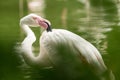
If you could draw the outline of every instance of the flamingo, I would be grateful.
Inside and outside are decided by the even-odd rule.
[[[67,30],[61,29],[51,29],[51,22],[46,19],[42,18],[42,17],[35,14],[30,14],[26,16],[22,18],[21,18],[20,22],[20,26],[25,33],[27,35],[21,44],[20,50],[23,52],[21,54],[24,60],[28,65],[32,66],[36,66],[41,68],[44,67],[49,67],[53,66],[58,68],[62,68],[59,70],[62,70],[68,74],[70,76],[74,75],[72,74],[75,73],[80,73],[81,71],[80,67],[84,65],[87,66],[89,66],[92,70],[97,72],[97,74],[101,74],[105,72],[107,69],[107,68],[103,60],[101,55],[97,49],[89,42],[78,35],[74,33]],[[36,38],[34,32],[29,28],[31,27],[41,27],[45,29],[45,31],[41,34],[40,39],[40,53],[37,55],[39,56],[35,56],[32,50],[32,45],[36,40]]]

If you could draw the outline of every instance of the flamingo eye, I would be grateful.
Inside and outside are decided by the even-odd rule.
[[[39,20],[38,17],[34,16],[32,16],[32,18],[35,22],[39,24]]]
[[[37,18],[38,17],[32,16],[32,17],[35,21]]]

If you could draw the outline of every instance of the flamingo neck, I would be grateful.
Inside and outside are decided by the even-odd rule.
[[[36,41],[36,37],[34,33],[29,27],[28,25],[23,25],[21,26],[27,37],[24,39],[28,38],[26,39],[29,39],[30,43],[29,41],[29,44],[34,44],[32,43]]]
[[[27,36],[33,34],[35,33],[30,29],[28,25],[24,24],[22,24],[21,27]]]
[[[35,61],[36,59],[32,50],[32,45],[36,40],[36,38],[33,31],[30,29],[28,25],[21,25],[21,29],[22,28],[26,35],[26,36],[21,45],[21,50],[22,48],[23,54],[22,55],[25,61],[26,62],[31,65],[34,65],[32,64],[37,62]]]

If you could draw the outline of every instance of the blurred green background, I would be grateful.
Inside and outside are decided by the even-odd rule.
[[[101,53],[106,64],[108,68],[112,70],[115,76],[116,80],[120,80],[120,61],[119,63],[120,55],[120,51],[119,47],[120,43],[120,22],[119,24],[120,18],[120,4],[119,0],[38,0],[39,2],[41,1],[45,2],[41,5],[45,7],[39,7],[39,10],[34,10],[29,6],[36,7],[28,4],[32,1],[36,1],[34,0],[27,0],[29,1],[22,0],[16,1],[18,0],[1,0],[0,3],[0,80],[40,80],[38,76],[42,73],[37,73],[34,69],[24,68],[23,65],[21,69],[22,62],[21,58],[19,56],[16,52],[14,48],[18,42],[20,42],[24,38],[21,32],[19,25],[19,19],[23,16],[29,13],[34,12],[43,16],[50,20],[53,28],[63,28],[71,31],[81,36],[92,43],[92,44],[96,46]],[[37,37],[39,37],[39,31],[41,30],[35,29]],[[46,71],[44,72],[48,73],[46,75],[52,74]],[[52,80],[55,78],[50,78],[46,80]],[[36,45],[38,44],[37,42]],[[45,80],[47,79],[42,79]]]

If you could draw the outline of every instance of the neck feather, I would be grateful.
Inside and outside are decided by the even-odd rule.
[[[23,54],[22,55],[26,63],[30,64],[30,65],[37,62],[34,60],[36,59],[33,53],[32,48],[32,44],[35,42],[36,38],[33,31],[30,29],[28,25],[23,24],[22,26],[21,24],[21,27],[25,33],[26,35],[26,36],[21,45],[21,50],[22,48]]]

